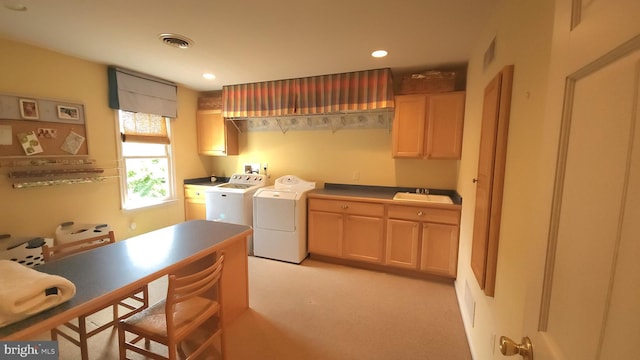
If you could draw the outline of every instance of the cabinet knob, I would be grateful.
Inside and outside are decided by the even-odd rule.
[[[422,216],[425,214],[421,211],[418,211],[417,214],[418,216]]]
[[[341,205],[342,209],[347,209],[348,207],[348,205],[342,205],[342,207]]]
[[[199,196],[200,194],[200,192],[196,192],[196,195]]]
[[[478,179],[477,178],[473,178],[472,181],[472,183],[478,183]]]

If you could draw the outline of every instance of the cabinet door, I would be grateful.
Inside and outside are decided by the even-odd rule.
[[[220,111],[214,110],[202,110],[197,112],[196,118],[197,130],[198,153],[205,155],[217,155],[222,156],[238,154],[238,137],[236,129],[227,125]]]
[[[458,243],[458,226],[450,225],[427,223],[423,223],[422,230],[422,244],[420,260],[420,270],[436,274],[455,278],[457,271]]]
[[[417,270],[418,268],[418,251],[420,224],[419,222],[393,219],[387,220],[387,235],[386,240],[385,263],[387,265]]]
[[[205,188],[201,186],[191,185],[184,185],[185,204],[185,221],[194,220],[205,220],[206,218],[205,195],[204,197]]]
[[[309,252],[315,254],[331,256],[341,256],[341,249],[343,233],[343,215],[336,213],[313,211],[308,211],[308,242]]]
[[[384,220],[381,218],[353,215],[346,215],[344,224],[345,228],[343,242],[343,257],[358,260],[377,263],[382,263],[384,224]]]
[[[396,96],[395,101],[395,113],[392,132],[392,155],[396,158],[422,158],[424,153],[425,128],[426,116],[426,95],[422,94],[416,95],[406,95]]]
[[[206,208],[205,203],[197,200],[191,200],[187,199],[185,202],[185,221],[194,220],[206,220]]]
[[[425,153],[425,158],[436,159],[461,159],[461,153],[464,116],[465,92],[450,92],[452,93],[433,94],[429,94],[427,101],[427,124],[425,144],[426,148]]]

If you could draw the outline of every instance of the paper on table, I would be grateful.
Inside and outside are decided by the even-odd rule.
[[[61,149],[65,151],[75,155],[78,151],[82,145],[85,139],[86,138],[72,131],[71,130],[61,147]]]
[[[0,125],[0,145],[12,145],[12,127],[9,125]]]
[[[33,130],[28,132],[19,133],[16,135],[24,150],[26,155],[32,155],[44,152]]]

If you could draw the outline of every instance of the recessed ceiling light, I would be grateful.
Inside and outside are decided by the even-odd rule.
[[[193,42],[192,40],[180,35],[168,33],[164,33],[159,35],[160,40],[164,42],[165,44],[182,49],[188,48],[192,46]]]
[[[201,76],[204,76],[202,77],[208,80],[212,80],[215,79],[215,75],[211,73],[205,73]]]
[[[27,10],[27,6],[19,2],[9,2],[4,5],[4,7],[10,10],[17,11],[25,11]]]
[[[388,52],[384,50],[376,50],[371,53],[371,56],[378,58],[384,57],[388,55]]]

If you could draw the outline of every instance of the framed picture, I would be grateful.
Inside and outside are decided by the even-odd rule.
[[[79,111],[78,107],[69,106],[63,105],[58,105],[57,108],[57,114],[58,118],[62,119],[71,120],[78,120],[79,118]]]
[[[32,119],[36,120],[39,119],[39,114],[37,102],[35,100],[27,99],[20,99],[19,101],[20,105],[20,109],[21,117],[25,119]]]

